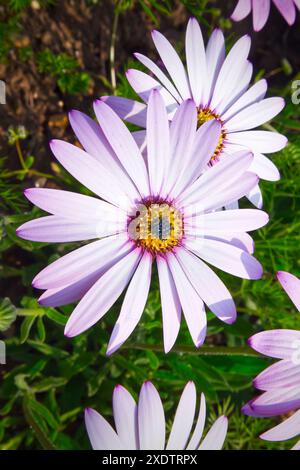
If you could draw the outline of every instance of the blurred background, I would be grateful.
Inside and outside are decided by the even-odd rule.
[[[0,79],[6,83],[6,104],[0,104],[0,339],[6,341],[6,364],[0,364],[0,449],[76,449],[89,448],[83,421],[83,408],[90,405],[111,420],[111,398],[114,385],[122,382],[136,397],[144,380],[151,379],[161,393],[170,425],[182,389],[188,380],[194,380],[199,393],[204,392],[208,402],[208,424],[223,412],[230,418],[226,449],[283,449],[292,447],[292,443],[269,443],[259,440],[259,435],[277,420],[247,418],[240,413],[241,406],[254,395],[251,379],[270,362],[246,348],[246,339],[259,330],[273,328],[300,328],[300,317],[274,278],[278,269],[300,275],[300,203],[300,105],[292,104],[292,83],[300,77],[300,14],[294,26],[289,27],[274,7],[265,28],[259,33],[253,33],[251,16],[239,23],[232,23],[229,18],[237,1],[213,0],[0,0]],[[79,245],[74,243],[56,245],[27,242],[16,237],[15,230],[19,224],[43,214],[24,199],[23,189],[34,186],[66,189],[85,192],[56,162],[49,149],[48,141],[55,137],[75,143],[67,118],[68,111],[75,108],[92,115],[92,101],[101,95],[114,94],[135,98],[123,73],[130,67],[142,68],[131,56],[136,50],[157,60],[150,33],[155,28],[165,34],[184,56],[184,37],[187,21],[192,14],[199,20],[206,41],[215,27],[221,27],[225,33],[228,50],[241,35],[250,34],[253,40],[250,58],[254,65],[254,82],[265,76],[269,84],[268,96],[283,96],[286,100],[286,110],[264,128],[274,128],[289,137],[290,142],[287,148],[272,157],[283,178],[277,183],[263,182],[264,207],[271,217],[269,225],[255,234],[256,256],[263,265],[265,273],[261,281],[245,281],[219,273],[234,296],[240,316],[235,325],[225,326],[210,313],[206,350],[196,352],[184,323],[173,352],[166,355],[162,352],[162,328],[158,281],[154,275],[148,302],[141,322],[124,346],[108,360],[105,356],[106,346],[121,303],[121,298],[103,320],[90,330],[76,338],[68,339],[63,336],[64,325],[73,307],[41,308],[36,301],[40,292],[31,288],[31,279],[46,265]],[[207,351],[208,346],[218,347],[218,352]]]

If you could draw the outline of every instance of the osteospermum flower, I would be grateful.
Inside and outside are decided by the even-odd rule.
[[[201,394],[200,408],[196,424],[192,433],[197,403],[196,389],[193,382],[188,382],[181,396],[170,434],[166,445],[166,426],[163,406],[158,392],[152,383],[148,381],[142,385],[137,405],[130,393],[123,387],[119,385],[115,387],[113,395],[113,409],[116,432],[112,427],[99,413],[90,408],[86,409],[85,416],[85,422],[90,441],[94,450],[179,450],[220,450],[223,446],[227,432],[228,422],[226,417],[222,416],[217,419],[200,444],[204,430],[206,415],[206,407],[205,396]]]
[[[238,0],[236,7],[231,17],[234,21],[238,21],[242,20],[248,16],[252,9],[253,13],[253,27],[255,31],[260,31],[265,25],[268,19],[270,11],[271,4],[271,0]],[[296,5],[300,11],[300,0],[273,0],[273,2],[283,17],[287,22],[290,25],[294,24],[296,17]]]
[[[251,416],[264,417],[283,415],[298,410],[283,422],[261,435],[261,438],[270,441],[278,441],[290,439],[300,434],[300,331],[283,329],[281,330],[273,330],[259,333],[250,338],[249,343],[252,348],[265,355],[274,358],[281,359],[277,363],[273,364],[255,378],[254,385],[259,389],[264,391],[264,393],[247,404],[243,409],[244,413]],[[299,311],[300,311],[300,280],[290,273],[284,272],[278,272],[277,276],[279,281]],[[300,450],[300,440],[293,449]]]
[[[156,259],[161,293],[165,351],[170,350],[178,335],[182,310],[195,345],[199,347],[205,339],[206,327],[205,303],[214,314],[226,323],[234,323],[236,316],[235,304],[225,285],[205,262],[239,277],[258,280],[262,274],[262,266],[251,255],[253,248],[252,240],[246,232],[262,226],[269,220],[266,213],[254,209],[216,211],[242,196],[257,183],[257,176],[247,171],[254,157],[248,151],[238,152],[198,177],[220,137],[220,124],[214,120],[197,130],[196,110],[190,99],[180,106],[169,129],[167,114],[163,101],[158,91],[153,91],[149,100],[147,119],[147,150],[146,163],[130,132],[111,108],[101,101],[95,101],[94,108],[100,125],[76,110],[69,115],[74,130],[85,151],[69,143],[57,140],[51,141],[51,148],[58,161],[79,181],[104,200],[65,191],[35,188],[24,191],[29,200],[52,215],[25,223],[16,231],[20,237],[30,240],[48,242],[64,242],[99,239],[76,250],[57,260],[38,274],[33,281],[33,287],[46,290],[39,300],[42,305],[59,306],[81,299],[68,321],[65,330],[66,336],[75,336],[88,329],[104,316],[129,284],[120,312],[108,346],[108,353],[115,351],[130,335],[142,315],[150,287],[152,263]]]
[[[284,100],[278,97],[264,99],[267,91],[267,81],[262,79],[249,88],[253,67],[248,58],[251,42],[250,36],[243,36],[232,48],[225,58],[225,46],[223,33],[218,29],[213,32],[205,50],[200,26],[194,18],[189,20],[186,35],[186,69],[171,43],[159,31],[153,31],[152,36],[156,48],[166,70],[164,71],[147,57],[141,54],[134,55],[156,78],[138,70],[132,69],[127,71],[127,78],[133,88],[143,101],[147,103],[152,89],[159,89],[167,107],[169,120],[172,120],[181,102],[192,97],[197,108],[198,127],[213,119],[217,119],[221,126],[221,135],[209,161],[214,162],[221,157],[246,148],[255,154],[251,168],[260,178],[272,181],[278,180],[280,176],[276,166],[263,154],[279,151],[286,145],[287,139],[281,134],[263,130],[253,130],[276,116],[284,106]],[[103,98],[123,119],[142,127],[146,126],[146,105],[126,98],[112,96]],[[262,198],[258,185],[247,196],[259,208],[262,204]],[[143,135],[140,131],[138,138],[142,139]]]

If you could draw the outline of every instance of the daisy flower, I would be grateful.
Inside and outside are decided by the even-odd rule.
[[[206,49],[198,22],[192,18],[187,25],[185,49],[186,53],[186,69],[171,43],[159,31],[153,31],[152,36],[156,48],[164,67],[164,71],[146,56],[136,53],[135,57],[151,72],[153,77],[139,70],[131,69],[127,71],[127,79],[135,91],[145,103],[148,103],[151,90],[159,89],[167,107],[169,120],[172,120],[181,102],[192,97],[197,109],[198,127],[213,119],[218,120],[222,129],[220,138],[211,156],[211,162],[237,151],[247,149],[254,153],[254,159],[251,168],[260,178],[272,181],[277,181],[281,177],[276,167],[264,154],[278,151],[285,147],[287,139],[279,133],[261,130],[253,130],[275,117],[284,108],[284,100],[278,97],[264,99],[267,91],[267,82],[263,78],[249,88],[253,67],[248,58],[251,42],[250,36],[245,36],[238,40],[226,57],[223,33],[218,29],[213,32]],[[142,127],[146,127],[146,104],[120,97],[111,96],[101,98],[114,109],[121,118]],[[262,207],[262,198],[258,185],[247,196],[257,207]],[[142,139],[144,133],[140,132],[138,136]]]
[[[265,25],[268,19],[270,11],[271,4],[271,0],[238,0],[236,7],[231,17],[235,21],[239,21],[245,19],[253,10],[253,27],[255,31],[260,31]],[[300,11],[300,0],[273,0],[273,2],[283,17],[289,25],[293,25],[296,19],[296,6]]]
[[[263,332],[254,335],[249,341],[250,346],[255,350],[269,357],[280,359],[277,363],[273,364],[255,378],[254,385],[259,389],[264,391],[263,394],[249,402],[243,409],[244,413],[250,416],[263,417],[268,417],[286,414],[295,411],[295,413],[284,421],[270,430],[261,435],[261,438],[270,441],[278,441],[290,439],[300,434],[300,331],[283,329]],[[300,312],[300,280],[292,274],[285,272],[278,272],[277,277],[282,286],[296,307]],[[300,450],[300,440],[293,449]]]
[[[33,287],[47,290],[38,300],[44,306],[59,306],[80,300],[66,325],[65,334],[72,337],[88,329],[104,316],[129,284],[108,347],[108,354],[114,352],[129,336],[139,321],[146,303],[151,280],[152,262],[156,261],[159,279],[163,318],[165,351],[169,351],[175,342],[179,330],[182,310],[194,343],[198,347],[203,343],[206,333],[205,303],[214,314],[226,323],[234,323],[236,316],[235,304],[225,285],[205,262],[241,278],[260,279],[263,268],[253,256],[253,242],[247,231],[257,229],[268,222],[267,214],[257,209],[216,210],[246,194],[257,182],[257,176],[248,171],[254,156],[248,151],[238,152],[198,177],[220,137],[220,125],[216,119],[197,129],[196,109],[190,99],[179,107],[170,127],[165,106],[159,92],[155,90],[151,93],[147,114],[147,150],[146,163],[130,131],[109,106],[99,100],[93,104],[99,124],[77,110],[70,113],[70,122],[85,151],[65,141],[53,140],[50,147],[57,159],[71,175],[102,199],[60,190],[35,188],[26,190],[25,195],[31,202],[52,215],[27,222],[16,231],[19,236],[28,240],[47,242],[69,242],[98,239],[62,257],[40,272],[33,280]]]
[[[113,411],[116,432],[112,427],[99,413],[89,407],[85,412],[85,423],[91,444],[94,450],[185,450],[218,450],[222,449],[227,433],[228,422],[225,416],[219,417],[212,426],[200,444],[204,429],[206,416],[206,407],[205,396],[201,393],[200,407],[198,417],[193,432],[192,431],[195,417],[197,400],[196,388],[193,382],[188,382],[184,389],[179,402],[168,440],[166,445],[166,424],[163,406],[158,391],[151,382],[147,381],[142,386],[137,405],[131,394],[123,387],[119,385],[115,387],[113,394]]]

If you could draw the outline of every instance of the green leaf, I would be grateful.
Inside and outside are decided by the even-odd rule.
[[[29,377],[29,374],[20,374],[22,373],[15,375],[15,384],[17,387],[19,389],[23,391],[30,391],[30,387],[25,379]]]
[[[21,325],[20,338],[20,342],[21,344],[25,343],[28,338],[32,327],[35,320],[35,317],[33,316],[27,316],[23,321]]]
[[[35,160],[34,156],[31,155],[27,157],[25,161],[26,168],[29,169],[33,166]]]
[[[39,341],[44,342],[46,337],[46,333],[42,317],[39,317],[37,320],[37,327],[38,337]]]
[[[158,356],[152,351],[148,350],[147,352],[146,350],[146,355],[148,359],[150,367],[154,370],[158,369],[160,362]]]
[[[47,317],[58,324],[64,326],[66,325],[68,319],[67,317],[56,310],[54,309],[47,309],[46,312]]]
[[[31,346],[37,350],[41,353],[47,356],[50,356],[54,358],[61,358],[69,356],[68,352],[41,342],[32,340],[28,340],[27,344]]]
[[[55,446],[48,437],[47,428],[44,421],[46,421],[52,428],[57,430],[58,424],[54,417],[48,409],[39,403],[33,398],[29,397],[24,397],[23,401],[23,405],[24,415],[26,420],[28,424],[33,430],[38,440],[44,449],[49,450],[55,450]]]
[[[31,389],[35,392],[39,393],[43,392],[63,386],[67,383],[67,379],[63,377],[48,377],[44,379],[31,385]]]
[[[207,363],[213,365],[217,369],[222,372],[227,374],[231,373],[232,374],[244,375],[249,377],[253,377],[264,369],[268,363],[267,359],[260,357],[232,357],[228,356],[218,357],[208,357],[207,355],[206,360]]]
[[[16,318],[16,309],[15,307],[8,298],[3,298],[5,299],[0,299],[0,331],[6,331],[15,320]]]

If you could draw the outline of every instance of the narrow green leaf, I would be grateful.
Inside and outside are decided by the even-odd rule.
[[[49,423],[49,420],[52,425],[57,426],[57,423],[55,419],[49,411],[49,410],[32,398],[24,397],[23,401],[23,405],[24,415],[26,420],[29,425],[33,430],[38,440],[42,446],[46,450],[55,450],[55,447],[48,437],[45,431],[44,427],[42,428],[41,416]]]
[[[67,322],[68,318],[67,317],[56,310],[54,309],[47,309],[46,314],[48,318],[60,325],[65,326]]]
[[[16,318],[16,309],[9,299],[10,298],[3,298],[5,299],[0,299],[0,331],[6,331],[15,320]]]
[[[39,341],[44,342],[46,337],[46,333],[42,317],[39,317],[37,320],[37,327],[38,337]]]
[[[35,317],[33,316],[27,316],[23,321],[21,326],[20,337],[20,342],[21,344],[25,343],[28,338],[32,327],[35,320]]]

